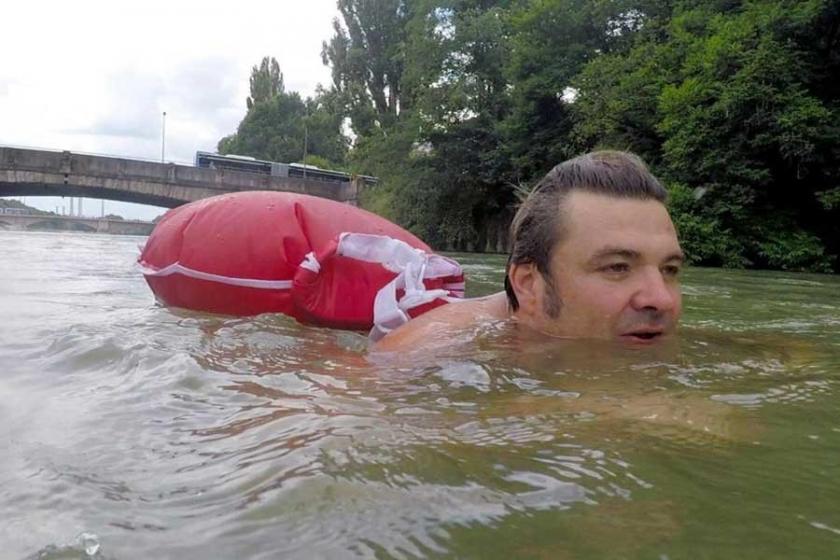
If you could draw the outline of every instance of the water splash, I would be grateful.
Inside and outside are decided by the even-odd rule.
[[[98,556],[101,547],[99,538],[95,533],[82,532],[76,539],[79,547],[82,549],[87,557],[94,558]]]

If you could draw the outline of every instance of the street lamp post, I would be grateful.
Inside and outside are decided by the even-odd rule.
[[[161,163],[165,163],[165,136],[166,114],[165,110],[162,114],[162,131],[161,154]]]
[[[304,124],[304,136],[303,159],[303,179],[306,180],[307,176],[307,165],[306,161],[308,153],[308,131],[309,109],[307,104],[305,113]]]

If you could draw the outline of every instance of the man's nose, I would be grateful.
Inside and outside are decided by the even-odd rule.
[[[640,284],[631,302],[633,307],[637,309],[654,309],[660,311],[671,311],[675,309],[678,296],[673,288],[666,279],[658,268],[651,268],[646,270],[640,281]]]

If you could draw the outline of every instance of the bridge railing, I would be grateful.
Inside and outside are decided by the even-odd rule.
[[[151,163],[164,163],[158,158],[154,158],[140,157],[132,155],[123,155],[73,150],[63,150],[51,148],[24,145],[6,144],[0,144],[0,148],[5,148],[42,151],[56,153],[60,154],[66,152],[77,155],[93,156],[98,157],[103,157],[115,159],[121,159]],[[171,164],[194,167],[194,161],[188,161],[171,159],[167,158],[166,164]]]
[[[195,160],[187,161],[167,158],[164,163],[158,158],[153,158],[141,157],[130,155],[124,155],[74,150],[63,150],[33,146],[10,144],[0,144],[0,148],[4,148],[30,150],[35,150],[60,154],[66,152],[77,155],[100,157],[161,164],[171,164],[189,167],[195,167]],[[247,169],[228,169],[227,171],[233,171],[255,176],[264,175],[264,173]],[[332,182],[313,175],[306,180],[324,182]],[[315,169],[313,165],[309,167]]]

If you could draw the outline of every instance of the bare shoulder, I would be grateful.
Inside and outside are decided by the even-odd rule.
[[[493,295],[445,305],[430,311],[414,319],[395,330],[374,345],[371,350],[388,352],[414,349],[421,345],[444,342],[463,329],[483,321],[498,320],[507,318],[507,306],[504,293],[498,293]]]

